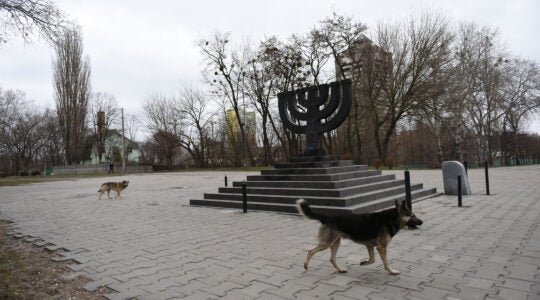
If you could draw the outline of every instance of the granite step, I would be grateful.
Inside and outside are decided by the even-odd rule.
[[[328,195],[300,193],[292,193],[274,194],[264,193],[264,190],[252,190],[246,189],[248,201],[263,202],[269,202],[291,204],[295,203],[297,199],[303,198],[317,205],[326,206],[348,206],[375,200],[382,198],[400,194],[405,192],[403,186],[394,186],[389,188],[367,191],[363,193],[340,197]],[[224,193],[226,192],[216,193],[204,193],[204,200],[223,200],[238,201],[240,202],[244,199],[240,188],[234,192]],[[422,184],[411,185],[411,191],[414,191],[422,189]]]
[[[394,200],[403,201],[405,198],[405,194],[399,194],[389,197],[387,197],[360,205],[344,207],[340,206],[319,206],[315,204],[311,206],[315,211],[328,214],[355,214],[380,210],[392,207]],[[285,203],[275,202],[258,202],[254,199],[247,201],[248,210],[258,210],[269,211],[298,214],[296,207],[296,203],[297,197],[294,201]],[[233,208],[241,210],[243,203],[241,201],[210,199],[190,199],[190,205],[199,206],[205,206],[225,208]],[[424,190],[416,190],[411,192],[412,203],[426,197],[432,196],[436,193],[435,189],[426,189]],[[311,204],[314,199],[307,199]]]
[[[387,180],[378,182],[340,188],[328,189],[302,187],[292,188],[282,186],[280,187],[263,187],[261,188],[248,186],[246,181],[247,193],[250,194],[284,195],[307,196],[341,197],[350,196],[371,191],[395,187],[404,188],[404,180]],[[218,190],[219,193],[242,193],[242,188],[233,186],[234,187],[220,187]]]
[[[295,174],[334,174],[355,171],[360,171],[369,169],[364,165],[352,165],[348,166],[342,166],[323,168],[291,168],[273,169],[269,169],[261,170],[261,175],[272,175]]]
[[[359,170],[357,171],[350,171],[338,173],[328,174],[287,174],[265,175],[251,175],[247,176],[247,181],[314,181],[318,182],[329,181],[335,181],[344,180],[363,177],[374,176],[378,176],[383,173],[379,170]]]
[[[395,175],[383,175],[359,177],[349,179],[328,181],[319,181],[307,180],[303,181],[299,180],[291,181],[282,181],[260,180],[250,180],[250,178],[246,181],[233,182],[233,187],[240,187],[244,184],[248,187],[258,187],[281,188],[301,188],[324,189],[336,189],[368,184],[384,181],[388,181],[395,180]]]

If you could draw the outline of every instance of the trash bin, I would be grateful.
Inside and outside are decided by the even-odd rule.
[[[52,175],[53,171],[53,167],[51,166],[47,166],[46,168],[45,175],[48,176]]]

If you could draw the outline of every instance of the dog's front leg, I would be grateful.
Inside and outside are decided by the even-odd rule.
[[[339,250],[340,242],[341,238],[338,237],[336,241],[332,244],[331,249],[331,258],[330,260],[334,267],[341,273],[346,273],[347,271],[347,270],[340,267],[337,263],[336,259],[338,248]]]
[[[369,259],[367,261],[363,261],[359,264],[362,265],[366,265],[373,264],[375,261],[374,249],[374,245],[371,243],[369,243],[365,245],[367,249],[369,255]]]
[[[387,245],[383,245],[379,244],[377,247],[377,249],[380,255],[383,262],[385,268],[390,274],[394,275],[398,275],[401,273],[397,270],[395,270],[390,267],[387,256]]]

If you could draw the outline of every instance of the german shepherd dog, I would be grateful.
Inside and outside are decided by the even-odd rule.
[[[109,182],[103,183],[98,191],[100,194],[99,198],[101,201],[101,196],[106,192],[107,192],[108,198],[111,199],[110,195],[110,191],[112,190],[117,192],[117,197],[121,198],[120,193],[120,192],[128,187],[129,181],[125,181],[117,182]]]
[[[387,248],[392,238],[398,231],[406,226],[412,229],[424,223],[412,213],[406,206],[404,200],[400,205],[396,199],[395,203],[395,209],[365,214],[335,215],[326,215],[313,212],[308,204],[303,198],[297,201],[298,211],[307,218],[318,220],[321,224],[318,234],[318,245],[308,251],[304,266],[306,270],[311,258],[315,253],[331,248],[331,256],[330,261],[337,270],[341,273],[348,272],[337,264],[336,259],[337,252],[340,245],[341,238],[345,238],[350,239],[357,243],[365,245],[368,251],[369,259],[360,263],[360,265],[367,265],[375,262],[374,248],[376,247],[379,253],[385,268],[391,275],[398,275],[399,271],[391,268],[387,256]]]

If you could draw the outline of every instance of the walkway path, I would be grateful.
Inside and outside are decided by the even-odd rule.
[[[337,260],[350,271],[344,274],[336,273],[329,261],[329,252],[317,253],[306,272],[303,267],[306,251],[315,244],[318,223],[298,216],[255,211],[244,214],[236,210],[193,207],[188,205],[190,198],[198,197],[205,192],[215,192],[227,174],[229,182],[243,180],[248,172],[201,172],[133,175],[109,178],[113,180],[127,179],[131,182],[122,199],[98,200],[97,188],[106,178],[51,182],[0,188],[0,219],[13,220],[14,232],[21,236],[29,236],[52,249],[63,248],[67,250],[60,259],[71,259],[77,262],[72,265],[73,276],[82,275],[94,280],[85,287],[90,290],[105,285],[118,292],[107,296],[111,299],[139,298],[148,299],[189,298],[194,299],[313,299],[540,299],[540,166],[490,169],[491,196],[485,195],[483,170],[470,170],[470,179],[473,195],[463,198],[464,207],[458,208],[456,196],[441,196],[414,204],[414,211],[425,223],[418,231],[404,230],[395,237],[389,248],[390,265],[402,272],[400,276],[386,274],[378,256],[375,264],[361,267],[358,263],[368,255],[364,247],[348,241],[342,243]],[[411,180],[443,191],[441,170],[421,171],[412,170]],[[398,177],[403,178],[403,171],[397,171]]]

